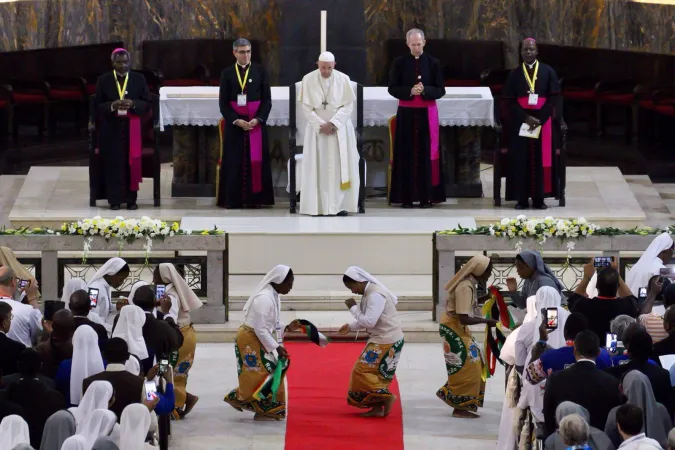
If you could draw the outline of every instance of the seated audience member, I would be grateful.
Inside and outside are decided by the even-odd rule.
[[[119,450],[118,446],[112,438],[108,437],[101,437],[97,439],[92,448],[92,450]]]
[[[623,378],[625,374],[633,370],[637,370],[646,375],[651,384],[656,400],[667,408],[668,412],[672,416],[675,411],[675,393],[672,388],[670,381],[670,375],[668,371],[656,365],[653,365],[648,362],[649,356],[652,352],[652,338],[641,326],[638,331],[630,335],[627,350],[631,360],[628,363],[606,369],[607,372],[619,380]]]
[[[558,406],[565,401],[573,402],[587,409],[590,414],[590,425],[596,428],[603,429],[610,410],[621,403],[619,380],[597,368],[595,361],[600,353],[599,342],[596,334],[588,329],[577,334],[574,343],[574,348],[576,364],[562,371],[555,373],[548,377],[544,397],[544,409],[546,437],[555,432],[556,426],[555,414]]]
[[[61,362],[67,359],[71,359],[73,350],[72,343],[72,339],[75,329],[74,317],[71,311],[64,309],[55,313],[52,319],[52,331],[48,340],[38,345],[36,349],[42,361],[42,373],[53,379]]]
[[[562,419],[559,424],[558,434],[560,435],[561,441],[565,444],[565,448],[569,448],[583,450],[588,450],[592,448],[588,445],[590,434],[588,424],[584,418],[577,414],[570,414]]]
[[[17,372],[17,360],[26,347],[21,343],[9,338],[6,334],[9,332],[12,320],[12,306],[8,303],[0,302],[0,375],[9,375]]]
[[[70,309],[70,300],[72,296],[76,291],[83,290],[86,292],[88,291],[87,283],[83,280],[78,278],[74,278],[66,282],[64,286],[61,301],[63,301],[65,305],[66,309]],[[94,311],[90,311],[86,318],[90,319],[93,322],[101,325],[105,325],[105,323]]]
[[[74,416],[69,410],[62,410],[55,413],[47,419],[43,432],[42,441],[40,445],[40,450],[61,450],[64,441],[76,433],[76,425]]]
[[[110,382],[113,387],[115,394],[115,401],[109,408],[119,419],[125,407],[130,404],[143,402],[144,394],[144,378],[133,374],[126,371],[125,364],[129,357],[127,343],[121,338],[114,337],[108,340],[104,349],[104,357],[108,364],[105,371],[91,376],[84,380],[84,389],[85,395],[91,383],[102,380]]]
[[[104,363],[98,345],[98,337],[92,328],[88,326],[82,326],[76,330],[73,339],[73,358],[62,362],[57,372],[56,379],[57,389],[65,395],[70,405],[78,406],[82,398],[82,391],[83,379],[104,371]]]
[[[0,450],[13,450],[18,447],[21,448],[26,448],[19,446],[30,444],[30,435],[28,425],[22,417],[13,415],[4,418],[0,423]]]
[[[617,337],[621,345],[617,345],[617,353],[612,358],[612,365],[615,367],[629,363],[631,360],[629,353],[627,349],[632,336],[639,332],[646,332],[644,327],[631,318],[632,322],[627,326],[623,332],[623,334],[617,333]],[[652,365],[658,366],[657,362],[650,358],[649,357],[648,363]],[[626,317],[625,315],[620,317]]]
[[[133,404],[124,409],[122,416],[120,426],[120,437],[119,449],[146,450],[146,449],[155,450],[157,449],[145,442],[151,425],[151,415],[149,411],[145,406],[138,404]]]
[[[35,336],[42,331],[42,324],[43,316],[39,309],[36,297],[31,303],[27,304],[14,300],[14,296],[17,290],[17,283],[14,271],[10,267],[2,266],[0,269],[0,303],[8,303],[12,308],[12,319],[10,329],[6,336],[22,344],[26,347],[32,347],[32,343]]]
[[[65,440],[60,450],[85,450],[89,448],[87,440],[84,436],[77,434],[72,436]]]
[[[122,307],[119,317],[112,335],[113,337],[122,339],[126,342],[129,354],[132,361],[134,360],[138,361],[138,365],[132,370],[131,365],[126,369],[137,375],[141,372],[140,361],[146,360],[149,356],[146,344],[143,335],[143,326],[146,320],[146,314],[141,308],[132,304]]]
[[[660,444],[657,440],[647,437],[646,433],[642,432],[645,422],[644,414],[640,407],[630,404],[626,404],[618,407],[615,414],[616,418],[616,428],[622,442],[618,449],[629,450],[661,450],[662,448]]]
[[[67,409],[74,417],[76,424],[76,431],[78,434],[83,427],[88,417],[97,409],[108,409],[115,403],[115,394],[112,385],[107,381],[94,381],[89,387],[82,399],[79,406]]]
[[[605,267],[597,273],[597,286],[598,295],[594,298],[587,298],[586,287],[595,273],[595,269],[592,260],[584,266],[584,277],[568,300],[571,312],[577,312],[586,316],[589,321],[589,329],[596,333],[602,343],[605,339],[606,335],[610,330],[610,322],[618,316],[623,314],[633,317],[637,317],[639,311],[636,299],[626,285],[616,269],[617,263],[613,262],[611,267]]]
[[[145,313],[146,319],[142,329],[148,355],[147,359],[141,360],[142,370],[145,374],[152,368],[154,359],[167,358],[173,352],[177,351],[183,345],[183,336],[173,318],[169,317],[164,320],[157,319],[152,315],[156,305],[154,290],[148,286],[141,286],[136,290],[133,301],[134,305],[140,307]],[[120,316],[115,318],[114,329]]]
[[[675,450],[675,428],[669,432],[668,437],[668,445],[667,450]]]
[[[628,359],[627,355],[623,356],[626,349],[625,341],[626,331],[631,325],[636,323],[636,319],[627,315],[619,315],[610,322],[610,332],[617,335],[617,344],[616,351],[612,355],[612,365],[617,365],[621,360]],[[619,356],[623,357],[619,360],[615,361]]]
[[[583,418],[587,425],[590,420],[590,414],[586,409],[572,402],[562,402],[556,410],[556,420],[559,426],[559,431],[561,421],[566,417],[572,415],[577,415]],[[593,450],[614,450],[615,448],[608,436],[602,430],[589,426],[589,433],[587,441],[588,447]],[[570,446],[563,443],[560,433],[554,433],[545,440],[545,450],[565,450]]]
[[[77,434],[84,436],[87,441],[88,448],[91,448],[96,440],[100,437],[113,437],[119,439],[120,430],[117,421],[117,417],[112,411],[105,409],[96,409],[87,419],[83,427]]]
[[[529,365],[524,373],[527,380],[532,384],[537,384],[544,380],[548,377],[549,372],[554,373],[563,370],[576,362],[573,343],[574,339],[578,333],[588,329],[588,321],[586,317],[578,313],[571,313],[567,319],[564,326],[564,337],[566,341],[566,346],[556,349],[547,349],[546,344],[548,336],[545,320],[539,330],[540,340],[532,351],[532,361]],[[611,367],[611,358],[608,352],[603,347],[596,361],[597,367],[601,369]]]
[[[654,343],[653,348],[655,356],[659,356],[675,354],[675,306],[670,306],[666,311],[663,321],[664,328],[668,335],[665,339]]]
[[[40,357],[35,350],[26,348],[19,359],[19,367],[22,378],[8,389],[7,399],[23,408],[30,431],[30,444],[36,448],[40,445],[45,424],[48,418],[56,412],[67,407],[66,401],[63,395],[57,391],[47,386],[37,378],[41,363]]]
[[[75,329],[76,329],[83,325],[88,325],[95,331],[98,337],[99,343],[102,346],[108,338],[108,333],[105,327],[98,323],[93,322],[89,317],[92,308],[88,292],[85,290],[78,290],[73,293],[70,298],[70,308],[74,315]]]
[[[641,314],[639,317],[639,323],[644,326],[652,337],[653,341],[657,342],[665,339],[668,335],[664,328],[663,317],[666,309],[675,304],[675,285],[671,284],[669,280],[658,275],[651,277],[648,287],[647,297],[641,308]],[[655,302],[660,296],[663,301],[663,305],[655,306]]]
[[[636,406],[643,416],[644,430],[647,437],[654,439],[662,445],[666,446],[667,434],[672,427],[672,419],[665,407],[655,400],[651,386],[647,377],[636,369],[626,374],[622,382],[623,393],[627,400],[626,404]],[[616,407],[609,413],[605,427],[605,431],[615,445],[618,447],[622,440],[622,436],[617,426],[618,420],[618,412],[621,407]]]

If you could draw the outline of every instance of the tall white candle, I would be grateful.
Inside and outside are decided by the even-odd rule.
[[[322,12],[321,10],[320,35],[321,39],[320,44],[320,51],[324,53],[327,49],[326,41],[327,25],[327,11],[323,10]]]

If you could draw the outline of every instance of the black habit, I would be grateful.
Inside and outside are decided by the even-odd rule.
[[[445,202],[446,198],[443,171],[442,154],[439,161],[440,173],[440,183],[436,186],[432,186],[429,122],[427,108],[398,107],[397,111],[392,168],[391,173],[389,203],[410,204],[414,202],[429,203]],[[436,100],[445,96],[445,90],[442,69],[439,60],[424,53],[418,58],[410,54],[397,58],[394,62],[389,76],[388,93],[399,100],[412,101],[411,90],[420,80],[424,86],[422,100]]]
[[[100,76],[97,81],[95,98],[96,118],[96,125],[98,132],[98,142],[94,144],[99,148],[101,161],[100,184],[110,205],[135,204],[137,197],[137,191],[130,191],[129,140],[129,119],[125,117],[118,117],[116,112],[111,109],[112,102],[120,99],[114,72],[111,71]],[[128,113],[141,116],[145,114],[149,105],[149,92],[145,77],[141,74],[130,71],[124,99],[134,100],[134,107]],[[118,77],[120,89],[124,86],[124,77]]]
[[[251,63],[243,68],[237,64],[225,69],[221,74],[219,100],[220,111],[224,119],[223,145],[221,151],[217,202],[218,206],[233,209],[266,205],[274,205],[274,195],[266,123],[272,107],[271,91],[267,72],[260,64]],[[258,119],[262,134],[262,191],[254,193],[252,187],[251,158],[249,132],[235,125],[234,121],[241,119],[250,122],[253,118]],[[255,117],[250,118],[246,115],[239,115],[230,102],[237,102],[237,96],[242,93],[237,71],[242,81],[246,82],[244,89],[248,102],[261,101]],[[248,67],[250,67],[247,79],[243,81]]]
[[[547,98],[541,109],[525,109],[519,103],[519,99],[527,104],[530,87],[525,77],[522,65],[512,70],[507,79],[503,92],[505,107],[502,120],[508,141],[509,168],[506,178],[506,201],[515,200],[520,204],[526,206],[530,197],[535,205],[543,204],[544,198],[559,196],[559,179],[554,150],[558,147],[560,132],[559,82],[555,71],[548,65],[540,63],[535,84],[535,93],[541,98]],[[538,139],[518,136],[527,115],[537,118],[543,125],[550,119],[551,134],[549,140],[551,164],[550,169],[543,169],[542,143],[545,138],[543,128]],[[534,70],[528,69],[528,75],[533,78]]]

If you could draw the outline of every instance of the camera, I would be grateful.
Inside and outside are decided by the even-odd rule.
[[[158,372],[160,375],[164,374],[167,370],[169,366],[169,361],[166,359],[161,359],[159,363],[159,368]]]

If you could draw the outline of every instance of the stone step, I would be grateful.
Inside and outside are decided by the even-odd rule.
[[[324,334],[334,340],[366,340],[368,335],[364,332],[351,333],[346,336],[339,335],[338,330],[343,324],[350,320],[351,316],[348,311],[306,311],[282,311],[282,322],[286,324],[297,318],[302,318],[310,321]],[[415,343],[427,343],[440,342],[438,331],[438,324],[433,321],[431,312],[421,311],[401,311],[398,316],[402,324],[406,342]],[[196,324],[197,338],[199,343],[225,343],[234,342],[237,331],[244,319],[244,314],[240,311],[230,311],[230,322],[222,324]],[[478,343],[482,342],[484,329],[482,325],[469,327]],[[306,340],[303,336],[298,333],[291,333],[286,340]]]

